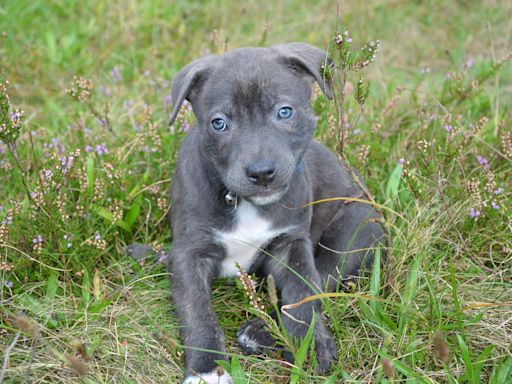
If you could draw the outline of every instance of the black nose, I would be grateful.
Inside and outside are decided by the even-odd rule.
[[[247,176],[254,184],[263,185],[267,185],[272,182],[276,173],[274,161],[270,160],[262,160],[255,163],[246,168],[246,172]]]

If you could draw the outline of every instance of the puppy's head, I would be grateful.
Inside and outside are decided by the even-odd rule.
[[[180,107],[185,99],[191,102],[200,129],[200,151],[216,171],[228,190],[258,205],[264,205],[276,202],[285,194],[313,134],[316,120],[309,103],[313,81],[317,81],[328,98],[332,98],[331,86],[322,69],[331,65],[326,53],[315,47],[300,43],[292,43],[268,48],[244,48],[235,50],[220,56],[209,56],[195,61],[183,68],[174,79],[172,97],[174,106],[170,124],[174,122]]]

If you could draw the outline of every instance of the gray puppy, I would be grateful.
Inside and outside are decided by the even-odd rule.
[[[173,243],[169,261],[173,297],[180,323],[185,350],[185,383],[233,383],[228,373],[217,373],[215,360],[226,359],[224,337],[211,304],[211,283],[214,278],[235,276],[238,264],[249,272],[274,277],[282,305],[291,304],[319,291],[335,289],[340,280],[357,275],[361,266],[372,262],[372,249],[383,235],[380,225],[369,219],[378,217],[369,204],[337,201],[304,206],[313,201],[335,197],[359,197],[360,190],[332,153],[322,145],[312,140],[316,122],[310,103],[312,82],[317,81],[328,99],[332,99],[331,84],[322,75],[322,65],[332,64],[324,51],[306,44],[291,43],[267,48],[242,48],[217,56],[208,56],[192,62],[178,73],[173,83],[172,96],[174,107],[171,118],[173,123],[184,100],[191,102],[198,123],[183,140],[172,185],[171,216]],[[303,338],[315,311],[314,345],[320,374],[327,372],[337,356],[336,345],[323,322],[319,302],[311,302],[288,312],[294,317],[282,316],[288,335]],[[271,343],[256,321],[242,328],[238,335],[242,348],[249,352],[258,352]]]

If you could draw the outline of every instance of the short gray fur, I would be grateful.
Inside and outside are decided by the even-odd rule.
[[[168,260],[173,298],[181,326],[181,333],[185,347],[185,377],[210,372],[216,368],[215,360],[226,359],[224,337],[211,304],[211,283],[219,274],[227,250],[217,235],[234,229],[237,205],[226,203],[226,193],[236,195],[237,201],[251,204],[262,218],[270,222],[273,228],[286,228],[285,232],[267,242],[248,270],[264,276],[273,274],[282,304],[294,303],[314,293],[311,287],[335,289],[339,280],[358,275],[361,267],[370,265],[373,258],[372,249],[383,237],[382,227],[372,219],[379,217],[369,204],[335,201],[303,207],[307,203],[333,197],[361,197],[361,191],[334,154],[312,138],[317,122],[310,104],[312,82],[317,81],[328,98],[332,98],[331,84],[322,74],[321,65],[332,65],[324,51],[304,43],[290,43],[266,48],[242,48],[217,56],[208,56],[195,61],[183,68],[175,77],[172,93],[174,108],[171,119],[173,123],[184,100],[190,100],[197,122],[183,140],[172,184],[170,216],[173,234],[173,244]],[[336,344],[319,315],[314,333],[316,354],[320,373],[327,373],[337,356]],[[290,311],[291,315],[307,324],[311,321],[313,311],[321,315],[320,302],[312,302]],[[283,321],[289,335],[303,338],[309,326],[283,315]],[[223,118],[228,128],[220,132],[212,129],[212,119]],[[292,118],[280,119],[277,113],[284,106],[292,108]],[[310,282],[310,287],[288,269],[293,269]]]

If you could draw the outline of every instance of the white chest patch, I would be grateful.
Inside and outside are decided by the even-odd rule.
[[[222,263],[220,274],[223,277],[230,277],[235,276],[238,270],[236,266],[237,262],[244,270],[248,270],[254,261],[255,257],[260,249],[273,238],[285,231],[272,229],[272,223],[261,216],[253,205],[246,201],[242,201],[236,209],[235,220],[235,224],[233,230],[229,232],[217,232],[217,237],[224,246],[226,250],[226,256]]]

